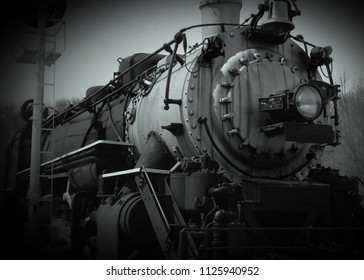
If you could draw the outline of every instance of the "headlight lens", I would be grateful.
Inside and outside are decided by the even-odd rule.
[[[210,45],[210,43],[209,38],[205,38],[203,42],[203,47],[202,48],[205,53],[208,49]]]
[[[308,121],[312,121],[317,118],[321,114],[323,107],[323,101],[320,93],[314,86],[308,85],[302,85],[297,89],[294,100],[297,111],[304,119]]]

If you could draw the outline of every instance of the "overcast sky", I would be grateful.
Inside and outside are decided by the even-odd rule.
[[[91,0],[77,1],[68,0],[67,8],[64,18],[66,25],[66,48],[56,63],[56,99],[76,97],[82,99],[88,87],[105,84],[111,80],[118,67],[117,58],[131,55],[140,52],[152,52],[173,38],[174,34],[181,28],[200,23],[199,0],[135,0],[131,1],[113,0],[105,0],[101,1]],[[364,76],[364,63],[362,48],[364,42],[362,28],[364,24],[362,12],[356,1],[350,0],[343,1],[333,0],[314,1],[310,0],[298,0],[297,3],[302,13],[300,17],[294,17],[296,29],[292,31],[292,35],[303,34],[306,40],[320,46],[332,45],[333,49],[334,67],[335,77],[344,72],[353,80]],[[1,83],[2,87],[1,96],[1,101],[24,101],[32,97],[36,90],[36,78],[34,65],[17,64],[11,55],[17,48],[8,35],[13,22],[8,19],[1,27],[5,43],[1,52]],[[256,13],[258,4],[263,0],[243,0],[243,7],[241,11],[241,21],[248,17],[251,13]],[[201,39],[200,30],[187,33],[188,43],[192,45]],[[58,47],[62,48],[63,40],[58,37]],[[48,74],[52,75],[53,68],[48,68]]]

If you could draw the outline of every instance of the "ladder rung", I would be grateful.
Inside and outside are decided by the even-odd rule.
[[[53,131],[53,128],[41,128],[41,130],[46,131]]]
[[[52,127],[45,127],[41,128],[41,130],[48,131],[50,131],[54,129],[54,127],[50,126]],[[42,118],[42,121],[47,122],[45,121],[51,120],[52,122],[52,119],[46,118]],[[54,122],[50,123],[53,124],[53,123]]]
[[[41,154],[53,154],[53,151],[40,151]]]
[[[55,83],[46,83],[45,81],[44,85],[49,86],[55,86]]]

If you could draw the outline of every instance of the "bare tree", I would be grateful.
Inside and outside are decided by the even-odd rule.
[[[0,103],[0,132],[1,130],[0,139],[0,148],[3,149],[6,145],[10,138],[20,131],[20,130],[25,124],[25,123],[21,116],[21,105],[13,103]]]
[[[21,116],[21,105],[14,103],[8,103],[2,102],[4,103],[0,103],[0,132],[1,130],[0,137],[0,185],[2,185],[4,181],[5,159],[5,151],[6,147],[12,138],[25,126],[25,122]]]
[[[321,164],[340,170],[342,175],[354,176],[359,178],[364,183],[364,98],[364,79],[361,78],[353,82],[350,91],[347,87],[349,79],[344,73],[339,79],[342,90],[341,98],[338,102],[339,119],[340,123],[338,128],[341,132],[340,145],[335,147],[327,147],[324,155],[321,160]],[[364,186],[361,185],[359,190],[363,198],[363,207],[364,205]]]
[[[339,108],[340,110],[341,123],[340,127],[342,135],[342,148],[344,152],[346,166],[350,168],[353,174],[360,176],[364,176],[364,125],[364,86],[363,79],[360,79],[356,84],[353,90],[343,94],[341,100]]]

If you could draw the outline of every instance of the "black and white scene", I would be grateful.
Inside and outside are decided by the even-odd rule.
[[[356,1],[250,0],[115,0],[95,1],[38,0],[34,1],[13,1],[1,21],[0,172],[0,259],[8,260],[364,260],[364,105],[363,14]]]

